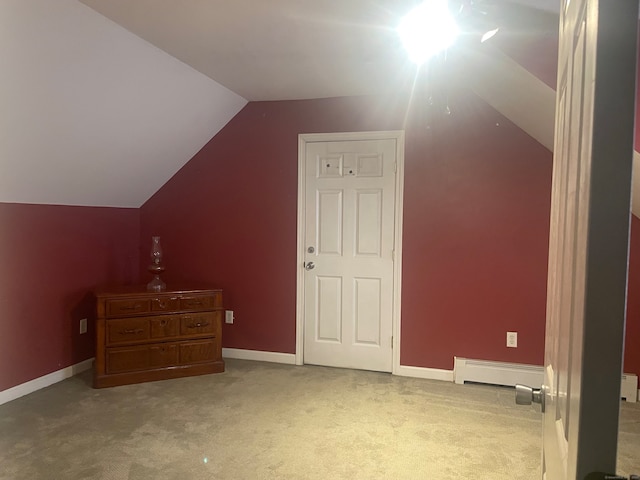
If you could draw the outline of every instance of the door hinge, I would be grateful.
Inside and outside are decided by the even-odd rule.
[[[392,261],[395,262],[395,250],[392,250],[392,256],[391,254],[392,258]]]
[[[394,161],[394,173],[397,173],[397,161]]]
[[[391,348],[393,349],[394,347],[393,336],[391,336]]]

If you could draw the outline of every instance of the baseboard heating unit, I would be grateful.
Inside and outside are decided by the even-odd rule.
[[[454,383],[461,384],[471,382],[505,386],[514,386],[518,384],[527,385],[535,388],[543,384],[544,372],[542,366],[478,360],[454,357]],[[623,374],[621,385],[621,397],[628,402],[635,403],[638,398],[638,376],[633,374]]]
[[[466,382],[482,383],[495,385],[514,386],[517,384],[522,384],[534,387],[542,385],[544,376],[543,367],[539,366],[520,364],[477,360],[454,357],[454,379],[455,383],[462,384]]]

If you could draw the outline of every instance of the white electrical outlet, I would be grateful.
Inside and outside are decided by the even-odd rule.
[[[230,310],[226,310],[225,313],[225,323],[228,324],[233,324],[234,322],[234,312]]]
[[[517,332],[507,332],[506,345],[507,347],[512,348],[517,348]]]
[[[84,334],[87,333],[87,318],[82,318],[84,319],[80,319],[79,326],[79,332],[80,334]]]

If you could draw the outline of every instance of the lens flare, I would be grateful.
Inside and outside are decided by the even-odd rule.
[[[480,41],[483,43],[491,38],[497,34],[499,30],[499,28],[495,28],[497,29],[490,30],[483,34]]]
[[[438,53],[453,45],[460,31],[448,8],[448,0],[426,0],[408,13],[401,21],[397,30],[411,61],[420,65]]]

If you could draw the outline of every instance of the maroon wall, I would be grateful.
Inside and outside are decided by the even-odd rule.
[[[631,230],[627,306],[627,317],[625,337],[624,370],[625,373],[634,373],[640,376],[640,350],[639,346],[640,342],[640,219],[632,215],[631,218]]]
[[[142,243],[148,243],[152,234],[162,235],[169,282],[184,280],[202,281],[225,288],[225,307],[235,310],[237,322],[224,328],[223,343],[225,347],[293,353],[295,349],[297,151],[298,133],[406,129],[402,306],[402,364],[451,369],[454,355],[502,361],[542,364],[543,355],[551,164],[551,153],[471,93],[450,88],[450,117],[429,112],[425,94],[417,94],[408,111],[406,98],[356,98],[250,103],[223,129],[191,161],[141,208]],[[506,330],[519,331],[519,349],[506,349]],[[142,262],[145,266],[148,245],[142,245]]]
[[[508,55],[551,87],[556,89],[558,36],[556,31],[544,31],[531,34],[504,36],[496,35],[495,44]],[[640,339],[640,220],[632,215],[630,249],[627,308],[627,317],[624,360],[624,372],[640,374],[640,350],[638,346]],[[635,128],[635,147],[636,151],[640,150],[640,121],[636,121]],[[636,117],[640,111],[640,92],[636,96]],[[640,60],[636,65],[638,78],[640,78]]]
[[[297,137],[298,133],[406,129],[402,321],[402,364],[451,369],[453,356],[542,364],[551,154],[469,92],[451,89],[451,116],[435,115],[427,110],[423,95],[415,100],[406,114],[406,99],[357,98],[251,103],[141,209],[0,204],[0,391],[92,357],[93,323],[85,337],[78,334],[78,319],[93,316],[93,306],[88,294],[95,285],[138,282],[138,265],[146,265],[151,234],[162,234],[168,269],[165,276],[168,281],[201,281],[225,288],[226,307],[236,311],[236,323],[224,329],[224,346],[290,353],[295,352],[295,305],[297,174]],[[640,333],[640,219],[632,218],[625,372],[640,373],[640,354],[636,346]],[[519,349],[505,348],[505,331],[519,331]]]
[[[97,285],[140,281],[139,264],[144,272],[152,234],[161,234],[167,265],[167,281],[198,281],[223,287],[226,307],[236,312],[236,324],[224,326],[224,347],[294,353],[295,349],[296,227],[297,195],[297,135],[303,133],[402,129],[406,130],[401,363],[407,365],[451,369],[453,356],[536,364],[543,361],[546,272],[552,154],[468,91],[440,86],[439,94],[449,93],[452,116],[439,115],[427,109],[427,94],[418,92],[411,103],[403,94],[395,98],[349,98],[299,101],[250,103],[177,174],[139,210],[110,208],[9,204],[0,203],[0,391],[92,357],[93,325],[90,321],[88,335],[78,335],[78,320],[94,314],[89,292]],[[632,218],[625,372],[640,373],[640,219]],[[549,84],[555,83],[555,38],[548,36],[530,43],[503,42],[502,49]],[[505,331],[518,331],[519,348],[505,348]],[[554,50],[550,55],[539,55],[540,50]]]
[[[93,357],[93,324],[90,320],[88,334],[79,336],[79,320],[86,317],[92,318],[94,309],[88,292],[97,285],[112,283],[130,283],[138,280],[139,209],[127,209],[14,204],[0,203],[0,391]]]

